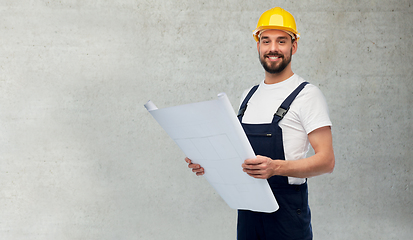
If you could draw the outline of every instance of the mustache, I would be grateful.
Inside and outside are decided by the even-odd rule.
[[[276,52],[269,52],[265,54],[264,53],[264,57],[272,56],[279,57],[284,57],[284,55],[280,53]]]

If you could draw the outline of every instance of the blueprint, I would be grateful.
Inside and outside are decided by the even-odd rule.
[[[207,180],[230,207],[234,209],[243,209],[261,212],[273,212],[278,210],[278,205],[267,181],[262,179],[256,179],[248,175],[243,171],[241,166],[245,159],[251,158],[255,158],[254,152],[236,116],[228,98],[225,93],[220,93],[216,100],[194,103],[166,108],[158,109],[153,102],[149,101],[144,105],[149,112],[192,162],[200,164],[205,170],[204,176]]]

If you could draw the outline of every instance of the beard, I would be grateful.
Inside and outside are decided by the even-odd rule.
[[[290,56],[286,57],[282,54],[275,53],[273,52],[269,52],[269,53],[264,55],[263,57],[259,56],[260,61],[262,65],[266,72],[273,74],[281,73],[288,65],[291,61],[292,51],[292,47],[290,51]],[[273,62],[267,63],[265,60],[268,55],[279,56],[277,57],[281,58],[281,62],[280,63],[276,62],[276,63]]]

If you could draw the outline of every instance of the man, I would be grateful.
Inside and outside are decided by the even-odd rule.
[[[263,213],[244,210],[238,210],[237,238],[240,240],[269,239],[312,239],[312,232],[308,202],[307,178],[332,172],[335,164],[332,142],[331,125],[326,102],[321,92],[317,87],[306,82],[292,71],[291,64],[291,59],[297,50],[299,35],[296,29],[295,20],[289,12],[277,7],[264,12],[261,16],[253,35],[257,42],[257,48],[260,61],[265,71],[265,79],[258,85],[244,92],[238,117],[257,156],[253,159],[247,159],[242,165],[244,171],[253,178],[267,179],[280,207],[275,213]],[[200,165],[192,163],[190,159],[185,158],[189,168],[198,175],[204,175],[204,170]],[[309,143],[313,147],[315,154],[307,159],[306,155],[309,149]]]

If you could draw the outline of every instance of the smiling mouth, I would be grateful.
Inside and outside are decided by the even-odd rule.
[[[277,56],[267,56],[267,58],[271,61],[276,61],[281,58]]]

